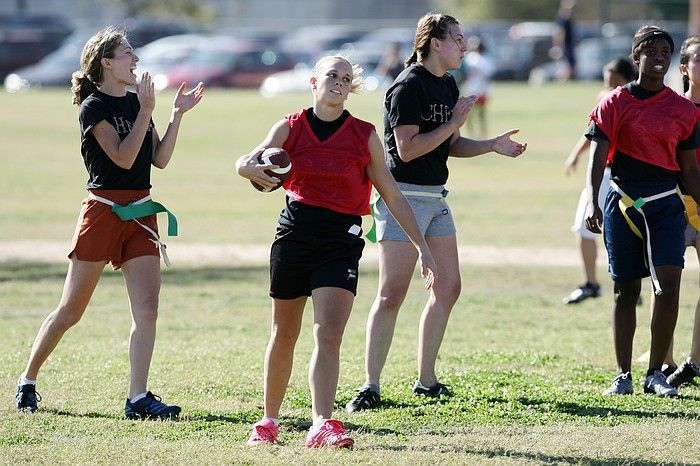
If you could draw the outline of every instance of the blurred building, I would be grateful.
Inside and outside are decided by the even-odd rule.
[[[356,0],[349,2],[340,2],[325,0],[200,0],[199,4],[213,13],[210,28],[247,27],[258,27],[285,31],[308,25],[328,23],[354,25],[361,23],[367,26],[388,26],[414,24],[417,19],[428,11],[436,7],[437,2],[433,0]],[[23,4],[27,13],[57,14],[68,16],[78,27],[117,23],[126,16],[126,12],[113,2],[89,0],[23,0],[19,3],[15,0],[1,0],[0,5],[0,14],[17,12],[18,4]],[[163,4],[167,6],[167,0]]]

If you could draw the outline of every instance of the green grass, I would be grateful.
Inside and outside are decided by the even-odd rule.
[[[544,246],[570,246],[571,240],[568,229],[584,178],[583,168],[572,180],[563,175],[563,163],[571,147],[584,129],[599,86],[594,83],[536,88],[498,83],[490,110],[490,134],[518,127],[521,131],[516,138],[528,143],[528,151],[516,161],[493,154],[469,160],[451,159],[450,201],[454,208],[461,241],[468,244],[513,245],[522,243]],[[311,104],[310,94],[297,94],[264,100],[256,92],[209,90],[200,105],[185,116],[173,161],[165,171],[153,170],[153,196],[177,214],[180,225],[180,237],[176,241],[255,243],[267,243],[282,202],[282,192],[263,195],[252,189],[247,181],[235,175],[234,160],[261,141],[273,123],[286,114]],[[63,240],[72,233],[86,179],[79,148],[76,108],[71,106],[67,92],[46,91],[21,94],[0,93],[0,128],[3,144],[0,184],[4,198],[0,206],[0,240],[23,238]],[[381,134],[380,92],[350,96],[348,106],[357,116],[374,122]],[[159,130],[164,131],[172,95],[160,94],[154,119]]]
[[[184,406],[184,418],[178,423],[131,422],[122,418],[122,406],[128,380],[127,342],[129,322],[125,293],[119,274],[107,271],[82,322],[67,334],[41,373],[42,412],[30,416],[14,412],[11,397],[15,379],[22,369],[38,325],[59,297],[65,266],[41,264],[4,264],[0,269],[0,292],[3,297],[0,334],[0,379],[6,389],[0,413],[0,459],[10,462],[133,463],[284,463],[292,454],[299,463],[426,463],[543,462],[566,463],[625,462],[698,462],[700,457],[692,448],[677,452],[673,446],[694,443],[700,402],[696,388],[685,389],[682,399],[666,400],[642,394],[619,399],[600,396],[614,372],[609,325],[609,288],[604,298],[571,308],[559,304],[561,295],[579,274],[572,268],[492,267],[464,268],[464,293],[453,314],[440,355],[439,374],[455,393],[454,398],[426,401],[413,398],[409,389],[415,373],[415,338],[418,315],[425,294],[415,282],[404,306],[383,381],[384,409],[350,416],[341,409],[362,379],[364,324],[376,282],[376,270],[369,266],[363,271],[358,297],[344,340],[336,413],[350,428],[358,444],[354,452],[310,452],[302,446],[310,415],[306,368],[313,342],[308,312],[295,357],[295,368],[283,410],[283,446],[250,450],[243,445],[251,424],[261,416],[263,351],[268,337],[269,303],[265,296],[267,268],[175,268],[164,273],[159,334],[151,377],[151,388],[169,400],[176,400]],[[691,293],[687,293],[682,304],[677,347],[688,348],[693,303]],[[635,356],[649,348],[648,311],[640,309]],[[639,393],[644,363],[635,363],[636,388]],[[695,287],[692,278],[686,277],[685,288]]]
[[[66,264],[0,262],[0,378],[3,388],[0,406],[0,463],[207,464],[362,463],[385,464],[595,464],[700,463],[696,444],[700,397],[696,387],[685,388],[680,399],[666,400],[640,393],[645,363],[635,360],[649,348],[649,303],[639,309],[634,356],[635,396],[609,399],[600,395],[615,373],[610,327],[611,285],[604,280],[604,297],[569,308],[560,300],[581,277],[579,267],[543,267],[534,256],[529,266],[462,266],[463,293],[454,310],[438,360],[439,376],[456,394],[450,399],[420,400],[409,395],[415,369],[417,323],[426,295],[417,279],[404,303],[383,380],[384,409],[349,416],[342,408],[363,378],[364,325],[377,285],[376,265],[363,264],[358,297],[343,342],[336,414],[350,428],[357,445],[354,451],[307,451],[302,445],[311,414],[306,372],[313,345],[309,312],[297,347],[294,372],[282,411],[282,447],[250,449],[243,446],[251,425],[262,414],[262,361],[269,330],[268,269],[263,266],[175,267],[164,272],[158,335],[149,388],[184,407],[181,422],[131,422],[122,418],[128,381],[127,341],[130,322],[126,294],[120,274],[106,271],[83,320],[65,336],[42,370],[39,391],[44,398],[36,415],[17,414],[13,406],[14,384],[24,365],[39,324],[60,299]],[[492,133],[518,126],[529,150],[519,161],[492,156],[451,161],[450,200],[457,216],[460,244],[573,248],[574,239],[568,229],[583,180],[583,172],[568,180],[563,174],[563,160],[584,126],[599,86],[579,84],[534,88],[498,83],[490,115]],[[187,242],[268,244],[282,201],[281,193],[262,195],[233,173],[233,160],[256,144],[279,116],[309,104],[309,95],[294,95],[266,101],[252,92],[209,91],[201,107],[186,117],[175,159],[167,171],[154,173],[154,194],[178,215],[182,236],[168,242],[173,249]],[[65,92],[36,92],[17,95],[0,94],[3,169],[0,173],[0,241],[23,239],[67,240],[72,233],[85,178],[77,142],[77,114]],[[676,344],[678,358],[689,349],[698,272],[685,273]],[[378,122],[380,94],[350,97],[349,108],[359,116]],[[162,96],[155,121],[162,129],[170,96]]]

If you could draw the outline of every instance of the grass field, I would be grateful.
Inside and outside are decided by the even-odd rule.
[[[0,262],[0,463],[203,464],[351,464],[601,464],[700,463],[700,452],[696,449],[700,399],[697,387],[686,388],[679,399],[667,400],[640,394],[645,362],[635,361],[635,396],[609,399],[599,395],[615,373],[610,328],[610,285],[605,282],[603,298],[572,307],[561,305],[561,298],[581,277],[578,267],[546,267],[535,258],[520,266],[463,266],[463,293],[453,313],[439,358],[439,376],[456,394],[453,398],[427,401],[411,398],[410,387],[415,376],[415,342],[418,317],[426,296],[417,279],[404,304],[383,380],[384,409],[350,416],[342,408],[363,378],[364,324],[376,288],[377,270],[371,263],[362,270],[358,297],[344,338],[336,415],[348,425],[357,444],[354,451],[309,451],[302,446],[310,415],[306,367],[313,343],[309,320],[304,326],[295,357],[295,368],[283,410],[282,446],[252,449],[243,446],[251,425],[262,413],[262,360],[269,329],[268,268],[231,264],[217,267],[177,266],[164,272],[159,333],[150,381],[151,390],[184,406],[181,422],[133,422],[123,419],[123,404],[128,382],[127,336],[130,323],[121,275],[107,270],[83,321],[68,333],[42,370],[38,390],[43,396],[42,411],[33,415],[16,414],[13,404],[16,377],[22,370],[40,322],[59,300],[66,264]],[[456,213],[460,244],[533,247],[574,247],[568,228],[583,180],[582,171],[570,180],[563,176],[563,160],[584,126],[599,86],[575,84],[537,88],[499,84],[491,106],[491,133],[519,126],[529,151],[518,161],[492,156],[451,163],[450,201]],[[263,196],[234,174],[233,159],[256,144],[279,116],[310,103],[306,94],[266,100],[251,92],[210,91],[199,108],[186,117],[173,163],[165,172],[154,173],[154,195],[179,215],[182,236],[169,242],[172,249],[189,242],[268,244],[282,200],[281,192]],[[77,114],[65,92],[35,92],[17,95],[0,94],[0,161],[0,241],[23,239],[65,240],[72,233],[85,178],[78,148]],[[685,274],[676,343],[678,359],[688,351],[694,303],[698,295],[696,271]],[[350,110],[379,124],[380,93],[350,97]],[[649,348],[649,315],[646,306],[639,311],[635,357]],[[155,123],[163,128],[171,95],[160,97]]]
[[[599,89],[595,84],[531,88],[500,84],[491,106],[490,133],[520,128],[519,139],[528,142],[528,151],[517,161],[495,155],[451,162],[450,196],[460,228],[461,241],[471,244],[509,245],[522,243],[547,246],[568,246],[572,243],[568,228],[584,177],[583,170],[570,180],[563,175],[563,164],[569,150],[586,126],[588,113]],[[278,191],[265,197],[252,190],[248,182],[236,176],[233,169],[235,157],[252,149],[265,135],[271,125],[285,114],[310,105],[310,95],[299,94],[264,100],[256,92],[234,92],[210,90],[200,105],[185,117],[174,159],[165,171],[153,170],[153,195],[177,214],[181,224],[180,241],[255,243],[267,243],[282,201],[282,193]],[[69,94],[53,92],[36,92],[24,94],[0,94],[3,172],[0,176],[3,202],[0,206],[0,239],[64,239],[73,229],[79,203],[84,196],[85,172],[79,150],[77,109],[70,105]],[[348,106],[357,116],[373,121],[382,132],[380,115],[381,93],[351,95]],[[172,94],[159,96],[154,122],[163,132],[168,116]]]

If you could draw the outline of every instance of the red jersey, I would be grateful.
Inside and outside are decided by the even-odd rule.
[[[282,147],[289,153],[293,168],[289,177],[283,184],[287,194],[291,199],[311,205],[326,208],[349,215],[366,215],[370,213],[369,204],[371,185],[366,169],[371,159],[368,143],[370,134],[375,130],[374,125],[349,115],[347,119],[335,133],[324,141],[319,141],[309,124],[304,109],[301,112],[285,116],[290,126],[290,134]]]
[[[598,94],[596,98],[596,104],[600,102],[606,95],[612,91],[612,89],[607,88],[602,90],[598,93]]]
[[[613,162],[615,152],[619,151],[643,162],[674,171],[680,170],[676,154],[678,143],[690,137],[693,133],[697,118],[694,104],[668,87],[648,99],[641,100],[633,96],[622,87],[618,87],[603,98],[592,112],[590,118],[608,137],[610,144],[607,160],[607,165]]]

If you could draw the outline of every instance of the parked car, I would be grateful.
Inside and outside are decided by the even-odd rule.
[[[295,63],[302,62],[312,66],[321,53],[328,50],[339,50],[344,43],[355,41],[367,33],[367,29],[340,25],[315,25],[300,28],[293,31],[280,37],[277,45],[280,50],[289,56]]]
[[[362,36],[359,40],[343,44],[340,48],[340,52],[347,57],[353,62],[363,67],[367,71],[373,71],[376,67],[382,57],[392,43],[398,44],[400,48],[400,54],[405,60],[412,51],[414,36],[414,28],[390,27],[392,28],[379,28]]]
[[[493,76],[493,80],[527,80],[530,76],[532,69],[536,70],[534,75],[538,77],[545,75],[556,75],[564,71],[561,63],[552,62],[552,37],[557,29],[555,22],[543,21],[534,21],[515,23],[510,23],[506,21],[494,21],[466,25],[465,36],[475,35],[481,38],[486,48],[487,54],[492,58],[496,70]],[[594,36],[599,32],[597,25],[590,23],[577,24],[574,39],[575,43],[587,38]]]
[[[70,86],[72,73],[80,68],[80,56],[85,43],[95,32],[99,27],[95,29],[80,29],[75,31],[62,42],[58,48],[35,64],[14,70],[4,78],[5,89],[9,92],[15,92],[32,87],[40,87],[55,86],[66,87]],[[185,31],[188,27],[178,23],[167,23],[142,20],[128,25],[127,33],[130,44],[134,47],[154,37],[162,37],[174,31]],[[180,35],[185,37],[182,42],[194,40],[192,35]],[[167,55],[157,58],[161,61],[166,59]],[[161,53],[166,54],[162,49]]]
[[[184,63],[203,48],[207,47],[214,42],[220,41],[226,44],[230,38],[200,34],[179,34],[160,38],[140,48],[135,51],[139,59],[137,73],[139,79],[142,73],[147,72],[152,76],[155,89],[159,91],[168,87],[167,73],[174,68]]]
[[[15,92],[32,87],[56,86],[69,87],[71,82],[72,73],[80,68],[80,54],[85,43],[92,34],[92,31],[78,30],[66,38],[59,48],[49,54],[35,64],[14,71],[5,77],[4,84],[6,91]]]
[[[265,78],[261,84],[259,90],[261,95],[265,97],[273,97],[279,94],[298,92],[304,92],[309,91],[310,87],[309,79],[311,75],[311,68],[303,62],[297,64],[293,69],[274,73]]]
[[[602,80],[602,69],[605,64],[620,57],[628,57],[631,51],[632,36],[622,36],[618,35],[611,37],[599,37],[586,39],[580,42],[576,48],[576,55],[577,59],[576,68],[576,75],[577,79],[586,80]]]
[[[507,36],[497,39],[499,53],[494,55],[496,72],[492,78],[496,80],[506,79],[511,80],[527,80],[532,69],[551,60],[550,53],[552,46],[552,36],[557,26],[552,22],[523,22],[511,25]]]
[[[184,81],[194,84],[201,81],[208,86],[239,87],[258,87],[266,77],[275,72],[291,69],[295,64],[286,54],[258,43],[232,39],[225,43],[215,41],[208,45],[201,48],[173,67],[153,76],[154,82],[161,82],[164,87],[177,87]]]
[[[73,30],[72,24],[64,17],[52,15],[18,14],[0,15],[0,79],[4,78],[13,70],[35,63],[48,54],[59,47],[61,43]]]
[[[606,23],[601,26],[601,36],[593,40],[581,41],[580,50],[577,50],[577,56],[581,61],[581,66],[577,65],[577,71],[583,79],[602,79],[601,67],[610,61],[621,56],[629,57],[633,37],[636,31],[647,22],[633,21]],[[678,51],[683,41],[688,36],[687,23],[675,21],[654,21],[653,23],[669,32],[674,41],[676,49],[673,57],[678,57]],[[667,81],[674,72],[678,73],[676,67],[672,66],[667,77]]]
[[[199,28],[191,24],[173,20],[162,20],[147,18],[128,18],[117,24],[126,31],[130,45],[135,49],[145,45],[163,37],[175,35],[187,34],[199,32]]]

